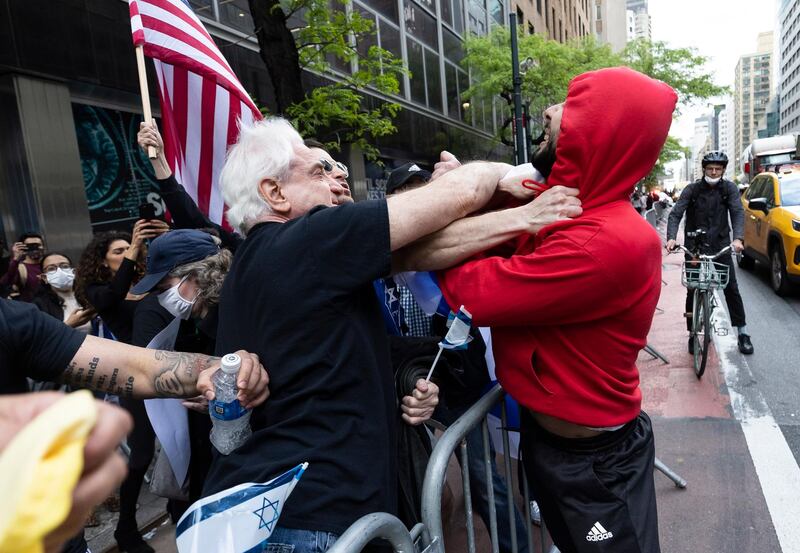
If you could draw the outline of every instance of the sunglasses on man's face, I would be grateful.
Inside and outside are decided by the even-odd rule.
[[[328,160],[324,158],[320,158],[320,163],[322,164],[323,170],[327,173],[331,173],[335,167],[339,169],[343,174],[345,178],[349,177],[349,173],[348,169],[346,165],[340,162],[334,162],[332,163]]]

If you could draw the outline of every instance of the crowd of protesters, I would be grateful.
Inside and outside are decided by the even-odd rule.
[[[132,233],[98,233],[74,265],[66,254],[47,251],[45,236],[28,233],[13,245],[4,278],[4,294],[18,301],[0,300],[0,328],[25,317],[35,330],[27,333],[27,371],[16,375],[15,387],[0,392],[21,392],[19,375],[119,395],[135,426],[128,436],[128,473],[119,490],[120,514],[115,536],[121,551],[151,553],[136,524],[136,501],[153,457],[155,436],[141,399],[157,396],[181,397],[192,414],[189,419],[192,452],[185,497],[169,501],[170,516],[176,521],[191,502],[246,482],[263,482],[304,461],[310,464],[294,494],[284,507],[269,544],[299,553],[324,552],[355,519],[376,511],[397,512],[410,527],[419,520],[420,468],[431,450],[427,434],[419,425],[436,416],[449,425],[486,390],[485,346],[477,330],[467,351],[448,354],[434,381],[426,381],[427,362],[445,332],[444,321],[419,310],[409,292],[391,276],[405,271],[437,271],[444,299],[452,306],[469,304],[477,325],[491,327],[499,378],[521,404],[523,465],[553,539],[564,553],[614,539],[610,546],[619,551],[658,552],[657,518],[652,480],[654,446],[650,420],[642,411],[635,357],[644,344],[658,294],[660,247],[656,237],[627,201],[630,188],[650,171],[670,125],[676,94],[664,84],[626,69],[601,70],[574,79],[565,102],[544,111],[545,137],[532,157],[538,173],[510,176],[515,173],[507,163],[475,162],[465,165],[445,151],[431,175],[412,162],[397,168],[388,179],[387,200],[353,202],[346,166],[335,161],[319,142],[302,139],[287,120],[272,118],[241,129],[238,141],[229,152],[220,179],[232,232],[209,220],[175,179],[163,156],[163,142],[154,124],[142,124],[138,144],[158,152],[152,162],[173,225],[153,218],[136,221]],[[248,362],[244,380],[239,381],[241,402],[256,407],[250,420],[253,436],[229,455],[214,454],[208,438],[209,370],[180,369],[218,367],[217,357],[238,350]],[[488,485],[496,487],[502,551],[512,551],[508,538],[512,524],[520,536],[524,522],[504,502],[503,482],[492,465],[492,483],[471,454],[468,470],[480,483],[475,505],[484,519]],[[632,306],[627,296],[607,293],[623,272],[642,300]],[[615,90],[637,90],[638,96],[611,110],[606,99]],[[651,121],[650,129],[624,132],[628,111]],[[142,348],[171,332],[169,345],[145,355]],[[52,335],[51,348],[36,352],[29,341]],[[81,533],[67,544],[65,551],[87,551]],[[580,129],[595,120],[594,131],[616,140],[585,136]],[[639,157],[623,167],[614,161],[634,151]],[[482,436],[473,435],[469,447],[483,450]],[[595,529],[600,521],[613,530],[599,535]],[[118,375],[121,365],[138,369]]]

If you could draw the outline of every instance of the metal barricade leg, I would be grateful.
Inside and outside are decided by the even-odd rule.
[[[655,469],[661,472],[671,480],[675,483],[676,487],[683,489],[687,488],[687,484],[686,480],[676,473],[666,465],[662,461],[656,457],[655,460]]]
[[[513,494],[513,474],[511,468],[511,459],[509,443],[507,416],[507,408],[505,398],[501,402],[501,418],[503,442],[503,450],[505,469],[506,490],[508,506],[508,517],[512,548],[513,553],[518,552],[515,518],[515,504]]]
[[[648,344],[642,349],[654,358],[658,358],[666,364],[670,363],[668,359],[662,354],[657,350]]]
[[[475,536],[473,516],[471,488],[469,472],[469,459],[466,439],[460,445],[462,458],[461,462],[462,478],[466,519],[468,549],[469,553],[475,553]]]
[[[494,490],[492,483],[492,476],[491,455],[489,443],[490,438],[488,430],[488,424],[485,415],[482,422],[482,429],[484,444],[484,461],[485,465],[490,518],[490,533],[493,553],[499,553],[499,547],[498,530],[496,508]]]

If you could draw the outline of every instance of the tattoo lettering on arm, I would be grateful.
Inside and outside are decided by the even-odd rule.
[[[154,351],[154,358],[164,366],[157,371],[153,381],[153,385],[158,397],[191,397],[196,394],[196,386],[199,373],[219,361],[219,357],[209,357],[204,355],[187,353],[162,351]]]
[[[127,376],[124,388],[118,384],[121,370],[115,367],[111,372],[110,376],[104,373],[102,367],[98,377],[98,367],[101,361],[99,357],[93,357],[88,364],[88,371],[83,367],[79,367],[76,362],[72,362],[63,373],[61,379],[63,383],[73,386],[82,388],[86,388],[97,391],[109,393],[128,398],[133,397],[134,381],[134,376]]]

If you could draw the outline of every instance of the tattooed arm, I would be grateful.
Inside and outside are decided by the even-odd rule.
[[[172,397],[177,398],[189,398],[202,394],[208,399],[213,399],[213,385],[210,378],[220,365],[220,358],[197,354],[145,349],[88,335],[62,375],[63,383],[127,397],[146,398]],[[257,406],[268,398],[268,376],[257,355],[242,351],[237,351],[242,360],[238,383],[239,391],[238,398],[245,408]]]

